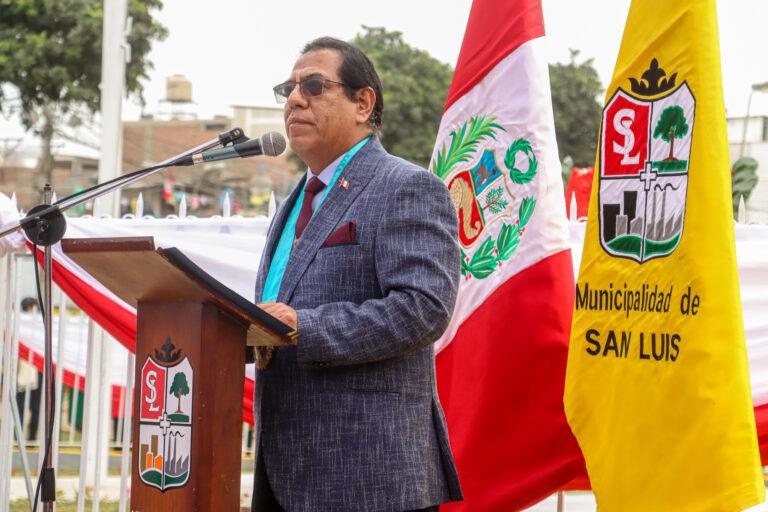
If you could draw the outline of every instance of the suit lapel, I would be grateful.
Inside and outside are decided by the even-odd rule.
[[[368,184],[372,177],[375,169],[385,152],[379,141],[374,137],[355,155],[343,171],[339,179],[346,179],[347,187],[343,187],[337,182],[328,184],[331,188],[320,207],[313,216],[299,241],[293,250],[287,265],[280,289],[278,301],[288,304],[299,281],[322,244],[336,226],[345,212]]]
[[[257,303],[260,302],[267,276],[276,247],[281,237],[286,222],[296,200],[304,186],[306,179],[306,173],[298,184],[278,209],[272,222],[266,239],[258,272],[255,297]]]

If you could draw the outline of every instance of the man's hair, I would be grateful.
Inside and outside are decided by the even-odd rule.
[[[373,64],[367,56],[357,47],[347,42],[331,37],[321,37],[307,43],[302,51],[302,55],[314,51],[326,49],[338,51],[342,57],[342,61],[339,71],[340,79],[349,87],[345,88],[348,98],[353,101],[357,100],[356,91],[366,87],[371,87],[375,93],[376,98],[374,106],[368,121],[374,133],[378,134],[381,130],[384,105],[382,91],[382,84]]]
[[[21,307],[22,311],[26,312],[30,312],[39,305],[38,304],[37,300],[31,297],[25,297],[21,302]]]

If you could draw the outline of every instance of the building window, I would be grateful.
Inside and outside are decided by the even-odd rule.
[[[204,125],[204,130],[207,131],[225,131],[227,128],[225,124],[223,123],[208,123]]]

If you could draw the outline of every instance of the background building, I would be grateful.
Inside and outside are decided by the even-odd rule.
[[[220,213],[225,196],[229,195],[233,214],[253,215],[267,212],[270,194],[274,191],[279,201],[288,194],[300,176],[298,161],[288,150],[278,157],[255,157],[244,159],[233,159],[189,167],[167,169],[137,182],[121,192],[121,214],[132,212],[140,193],[143,198],[144,214],[159,216],[175,213],[182,198],[186,198],[188,214],[202,217]],[[167,79],[166,98],[160,101],[154,114],[144,114],[140,120],[123,122],[123,173],[128,173],[164,160],[187,149],[201,144],[236,126],[242,128],[247,136],[255,138],[274,130],[285,136],[282,108],[237,105],[232,107],[232,115],[198,120],[195,104],[192,100],[192,84],[182,76],[175,75]],[[39,192],[34,189],[34,178],[40,151],[38,146],[7,141],[0,145],[0,192],[9,196],[15,192],[20,206],[26,210],[40,203]],[[96,184],[98,169],[98,148],[80,144],[71,140],[57,139],[53,149],[54,157],[53,187],[59,198]],[[92,204],[85,204],[72,214],[90,213]]]
[[[25,210],[29,210],[32,206],[41,203],[41,191],[34,189],[35,177],[40,150],[39,146],[27,145],[16,145],[0,152],[0,191],[10,197],[14,192],[19,205]],[[72,154],[72,148],[58,147],[54,155],[54,167],[52,177],[58,197],[62,197],[91,186],[96,183],[98,167],[98,159],[88,155],[88,151],[80,151],[76,148]],[[77,213],[82,213],[86,211],[84,207],[78,209]]]

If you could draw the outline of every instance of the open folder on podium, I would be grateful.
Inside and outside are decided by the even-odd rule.
[[[137,309],[138,301],[211,301],[232,315],[248,323],[247,346],[291,345],[297,337],[297,331],[267,313],[208,274],[176,248],[155,248],[153,237],[123,237],[118,238],[86,238],[66,239],[62,240],[62,250],[76,263],[123,301]]]
[[[67,239],[61,241],[64,253],[119,298],[137,309],[136,363],[133,414],[131,493],[131,511],[168,510],[239,511],[241,459],[242,411],[246,345],[257,346],[295,345],[298,335],[296,331],[217,281],[175,248],[156,248],[151,237]]]

